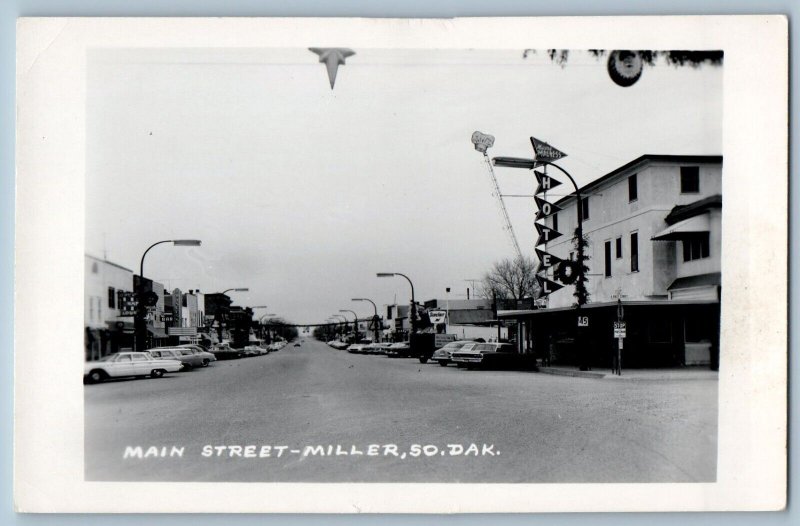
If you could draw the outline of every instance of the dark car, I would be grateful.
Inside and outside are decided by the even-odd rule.
[[[478,343],[470,347],[466,345],[459,350],[452,353],[452,360],[458,367],[477,368],[498,368],[511,369],[524,368],[529,363],[526,355],[518,353],[515,345],[508,343],[502,343],[493,342],[489,343]]]
[[[386,350],[386,355],[391,358],[406,357],[411,357],[411,352],[410,345],[406,342],[400,342],[396,343],[392,343]]]
[[[214,354],[218,360],[243,358],[244,354],[241,350],[232,348],[229,344],[225,343],[221,344],[217,344],[209,350]]]

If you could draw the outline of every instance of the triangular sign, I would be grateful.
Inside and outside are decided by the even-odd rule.
[[[538,185],[535,193],[538,194],[548,191],[553,188],[562,184],[560,181],[556,180],[549,176],[543,173],[537,171],[533,171],[537,179]]]
[[[539,297],[546,296],[564,287],[563,286],[542,276],[538,275],[537,274],[536,278],[540,288],[540,292]]]
[[[559,264],[563,260],[537,248],[535,251],[541,263],[541,267],[546,268]]]
[[[563,235],[559,232],[542,224],[536,223],[535,224],[538,235],[536,246],[542,245],[555,239]]]
[[[535,153],[536,161],[547,162],[552,162],[567,156],[567,155],[546,143],[533,137],[529,137]]]
[[[535,218],[537,220],[545,218],[561,210],[561,207],[554,204],[548,202],[538,197],[534,197],[536,204],[538,208],[538,212]]]

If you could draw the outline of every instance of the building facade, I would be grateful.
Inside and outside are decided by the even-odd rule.
[[[615,359],[618,340],[614,336],[614,323],[624,323],[626,330],[622,353],[623,363],[631,367],[693,365],[718,366],[719,308],[721,296],[721,185],[722,156],[644,155],[582,187],[580,203],[573,193],[554,203],[561,209],[545,219],[546,226],[562,234],[540,248],[557,258],[575,260],[578,253],[573,240],[579,212],[582,219],[589,269],[587,278],[588,302],[581,310],[586,320],[586,349],[577,349],[574,286],[568,285],[550,294],[538,310],[505,312],[500,316],[515,318],[523,324],[524,333],[519,342],[557,361],[576,364],[579,352],[588,352],[590,363],[603,367]],[[559,278],[551,267],[548,278],[556,282]]]
[[[85,330],[85,360],[95,360],[123,348],[133,348],[133,316],[120,317],[120,292],[133,292],[133,271],[110,261],[85,254],[84,310]]]

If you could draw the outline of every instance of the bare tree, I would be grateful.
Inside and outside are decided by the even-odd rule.
[[[538,284],[535,277],[535,264],[530,257],[525,256],[512,259],[505,259],[495,262],[490,270],[483,275],[481,295],[486,298],[491,299],[495,298],[513,302],[514,308],[517,308],[520,300],[535,297],[538,290]]]

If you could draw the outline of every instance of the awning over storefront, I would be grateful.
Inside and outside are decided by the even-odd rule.
[[[719,287],[721,283],[721,273],[710,273],[679,278],[673,281],[668,288],[671,301],[677,300],[698,299],[719,300]]]
[[[134,330],[134,323],[131,321],[107,321],[106,323],[109,330],[113,330],[132,331]]]
[[[653,236],[651,240],[672,241],[685,239],[701,233],[706,233],[710,232],[710,228],[709,213],[704,213],[679,222],[672,225]]]
[[[155,338],[166,338],[168,337],[166,333],[165,333],[163,329],[159,328],[148,327],[147,329],[150,334]]]

